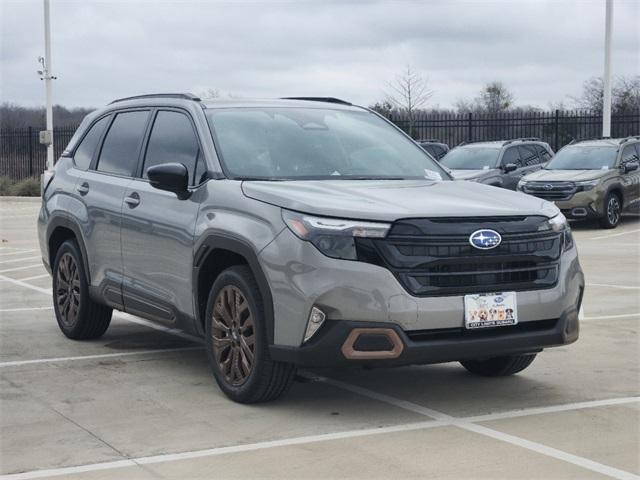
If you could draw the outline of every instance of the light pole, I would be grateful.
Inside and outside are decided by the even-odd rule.
[[[39,61],[43,68],[37,72],[45,82],[46,100],[46,131],[40,133],[40,143],[47,145],[47,170],[53,169],[54,159],[53,130],[52,99],[52,88],[51,81],[57,78],[52,74],[50,27],[50,17],[49,0],[44,0],[44,23],[45,57],[39,57]]]
[[[603,87],[604,93],[603,98],[602,123],[602,137],[611,137],[611,50],[612,23],[613,11],[613,0],[606,0],[605,33],[604,72],[603,81]]]

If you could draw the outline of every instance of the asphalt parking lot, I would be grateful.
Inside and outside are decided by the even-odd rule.
[[[51,307],[50,278],[41,264],[35,230],[38,203],[0,200],[0,470],[1,478],[180,479],[205,478],[589,478],[640,478],[640,374],[639,370],[640,282],[640,216],[627,216],[617,230],[601,230],[590,224],[573,226],[587,280],[580,339],[576,344],[546,351],[526,371],[514,377],[490,379],[474,377],[457,364],[371,370],[329,370],[304,373],[280,402],[246,407],[228,401],[212,381],[198,339],[116,312],[110,330],[98,341],[77,342],[66,339],[58,330]]]

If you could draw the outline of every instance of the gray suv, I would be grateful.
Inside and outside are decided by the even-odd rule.
[[[458,361],[471,372],[484,376],[509,375],[525,369],[543,348],[573,343],[578,337],[578,315],[585,283],[570,230],[558,208],[543,199],[455,180],[400,129],[370,110],[335,99],[235,100],[204,102],[188,94],[166,94],[120,99],[86,117],[49,176],[45,177],[38,230],[44,264],[52,272],[54,309],[61,331],[71,339],[95,339],[107,331],[114,308],[204,337],[210,365],[219,387],[233,400],[246,403],[272,400],[286,391],[298,367],[390,366]]]
[[[512,190],[516,190],[518,182],[524,176],[540,169],[553,157],[553,152],[549,145],[536,138],[522,138],[518,139],[464,144],[449,151],[439,162],[450,170],[454,178],[482,183]]]

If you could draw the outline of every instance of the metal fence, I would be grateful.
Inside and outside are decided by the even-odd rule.
[[[0,129],[0,176],[7,176],[14,180],[18,180],[39,176],[46,167],[46,146],[39,143],[39,134],[40,128],[32,127],[25,127],[21,128],[6,128]],[[69,127],[61,127],[54,129],[54,158],[58,158],[72,137],[77,127],[71,126]]]
[[[557,150],[574,139],[597,137],[601,134],[602,118],[600,114],[582,111],[555,111],[550,112],[511,112],[499,114],[487,114],[421,113],[413,121],[412,136],[417,139],[437,139],[452,146],[465,142],[506,139],[525,137],[539,137]],[[0,129],[0,175],[17,180],[39,175],[46,168],[46,148],[39,143],[39,129],[35,127]],[[629,114],[617,114],[612,116],[612,137],[622,137],[640,134],[640,112]],[[54,129],[55,159],[61,154],[75,131],[76,126],[67,126]],[[391,120],[405,131],[409,131],[409,122],[405,115],[392,114]]]
[[[549,143],[555,151],[575,139],[600,137],[602,129],[602,114],[585,111],[564,111],[556,110],[551,112],[510,112],[498,114],[479,114],[475,113],[457,114],[452,113],[438,114],[419,114],[414,118],[411,136],[416,139],[437,139],[451,146],[455,146],[463,142],[471,142],[529,137],[537,137]],[[627,114],[616,114],[612,116],[611,134],[614,138],[640,134],[640,112]],[[389,119],[405,131],[409,133],[409,119],[404,115],[392,114]]]

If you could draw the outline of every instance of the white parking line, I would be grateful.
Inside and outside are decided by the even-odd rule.
[[[31,257],[19,258],[6,260],[2,260],[1,259],[0,264],[14,263],[17,262],[40,259],[40,257],[38,256],[32,256]]]
[[[48,277],[49,277],[50,279],[51,275],[47,273],[45,274],[39,275],[23,278],[17,279],[24,282],[25,281],[38,279]]]
[[[15,253],[19,253],[27,251],[29,251],[23,248],[11,247],[4,246],[0,246],[0,252],[4,253],[5,250],[15,251],[14,250],[19,251]]]
[[[37,263],[39,264],[34,264],[25,266],[12,268],[8,269],[0,270],[0,274],[10,272],[28,269],[38,267],[43,267],[43,263]]]
[[[37,249],[22,249],[18,251],[4,252],[0,246],[0,257],[10,256],[24,254],[37,251]]]
[[[306,444],[325,441],[345,439],[374,435],[428,429],[444,426],[444,422],[428,421],[375,428],[352,430],[334,433],[321,434],[297,437],[232,446],[185,452],[174,454],[163,454],[152,456],[77,466],[27,472],[0,476],[0,480],[22,480],[66,475],[119,468],[161,463],[172,461],[200,458],[227,454],[253,451],[271,448]]]
[[[462,429],[486,436],[573,464],[580,467],[620,480],[640,480],[640,476],[612,467],[538,443],[472,423],[464,418],[456,418],[446,414],[417,404],[393,397],[388,396],[365,388],[339,381],[322,377],[314,377],[318,380],[355,393],[416,413],[434,418]]]
[[[631,290],[640,290],[640,286],[617,285],[606,284],[592,283],[588,283],[585,285],[590,286],[601,287],[618,289]]]
[[[0,476],[0,480],[21,480],[68,475],[89,472],[153,464],[259,450],[278,447],[300,445],[318,442],[362,437],[380,434],[413,431],[449,426],[464,426],[466,430],[493,437],[499,436],[498,440],[507,442],[593,470],[617,478],[638,480],[637,476],[624,471],[612,468],[565,452],[499,432],[470,422],[471,417],[458,419],[438,412],[436,413],[445,419],[422,422],[416,422],[385,427],[350,430],[341,432],[296,437],[224,447],[184,452],[173,454],[165,454],[121,460],[44,470],[40,470]],[[640,401],[640,397],[629,397],[630,398],[604,400],[527,409],[505,413],[511,416],[520,416],[606,406]],[[407,402],[341,382],[332,381],[340,387],[348,385],[350,390],[360,394],[372,394],[372,398],[385,402],[392,401],[401,408],[412,407],[411,411],[422,412],[429,411],[429,416],[436,415],[435,411]],[[488,416],[479,416],[477,421],[486,420]]]
[[[526,416],[579,410],[590,408],[611,406],[628,404],[640,402],[640,397],[627,397],[612,399],[599,400],[556,405],[545,407],[536,407],[482,415],[469,417],[465,417],[461,420],[474,423],[504,419],[516,418]]]
[[[48,289],[35,286],[30,284],[23,281],[17,280],[0,274],[0,280],[9,282],[19,286],[33,290],[47,295],[51,295],[52,293],[50,288]]]
[[[640,229],[634,229],[636,230],[631,230],[623,232],[612,234],[604,235],[588,238],[586,239],[589,240],[595,240],[606,239],[620,236],[625,235],[632,233],[639,233]]]
[[[64,357],[58,357],[39,359],[26,360],[16,361],[0,362],[0,368],[28,365],[35,364],[65,362],[70,361],[85,360],[100,359],[104,358],[121,357],[159,353],[193,350],[201,350],[202,346],[197,346],[195,347],[185,347],[161,349],[157,349],[143,350],[131,352],[117,352],[105,354],[86,355],[82,356]]]
[[[615,315],[595,316],[585,317],[581,320],[587,320],[585,321],[594,320],[614,319],[623,318],[627,318],[638,317],[640,316],[640,312],[636,313],[622,314]]]
[[[0,309],[0,313],[11,312],[35,311],[40,310],[52,310],[53,308],[52,306],[48,306],[46,307],[32,307],[16,308]]]

